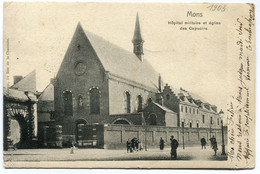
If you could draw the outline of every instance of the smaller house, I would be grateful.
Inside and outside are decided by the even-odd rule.
[[[151,102],[143,111],[147,126],[148,125],[153,125],[171,127],[178,127],[178,118],[177,113],[171,110],[166,107],[154,102]]]

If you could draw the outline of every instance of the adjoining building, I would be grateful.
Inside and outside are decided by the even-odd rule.
[[[4,91],[4,118],[3,116],[4,124],[4,150],[7,150],[11,148],[30,148],[37,147],[37,133],[38,129],[37,125],[37,96],[38,94],[36,90],[36,75],[34,71],[24,77],[20,76],[14,76],[14,85],[9,88],[4,88],[3,93]]]

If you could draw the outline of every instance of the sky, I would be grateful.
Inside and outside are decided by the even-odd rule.
[[[121,3],[116,4],[108,3],[99,4],[95,3],[5,3],[4,8],[4,47],[6,47],[6,40],[9,39],[10,69],[10,76],[19,75],[26,75],[36,68],[37,80],[37,90],[42,91],[56,74],[77,26],[79,21],[84,29],[102,37],[107,40],[131,52],[133,48],[131,40],[133,36],[136,16],[138,11],[141,28],[142,36],[145,40],[144,45],[144,59],[148,60],[157,72],[161,74],[164,82],[176,88],[181,87],[202,97],[210,103],[218,106],[218,110],[222,109],[226,110],[226,99],[228,95],[225,88],[227,77],[227,35],[224,14],[210,15],[208,11],[202,9],[203,17],[187,17],[187,11],[200,12],[198,6],[194,5],[171,5],[167,4]],[[222,25],[206,26],[210,29],[206,31],[183,31],[179,30],[179,26],[173,25],[169,25],[167,21],[196,21],[200,22],[209,21],[220,21]],[[11,77],[10,84],[14,83]]]

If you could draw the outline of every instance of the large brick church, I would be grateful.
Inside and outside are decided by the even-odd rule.
[[[141,111],[148,101],[154,101],[159,88],[158,85],[159,74],[153,68],[148,61],[143,58],[143,40],[141,34],[138,16],[137,14],[134,36],[132,41],[133,45],[133,52],[127,51],[120,47],[109,42],[98,36],[84,30],[79,23],[72,39],[56,77],[55,88],[54,92],[55,96],[55,119],[57,123],[61,123],[64,128],[64,133],[72,133],[75,127],[70,123],[83,122],[88,124],[99,123],[128,122],[130,123],[135,122],[130,115]],[[124,115],[121,120],[119,115]],[[67,128],[63,125],[70,125]]]
[[[133,52],[130,52],[94,34],[84,30],[80,23],[78,25],[62,62],[54,82],[54,97],[55,123],[63,126],[63,135],[75,135],[77,131],[77,124],[84,124],[88,125],[99,124],[119,124],[142,125],[147,124],[151,125],[177,127],[184,126],[184,127],[197,128],[202,127],[207,128],[211,127],[220,128],[219,119],[220,119],[216,106],[207,103],[195,97],[185,90],[175,90],[167,85],[163,87],[161,77],[153,68],[144,57],[143,41],[138,15],[137,13],[134,34],[132,41],[133,47]]]

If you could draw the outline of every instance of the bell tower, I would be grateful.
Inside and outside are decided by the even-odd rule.
[[[140,26],[139,21],[139,17],[137,12],[136,19],[136,21],[134,35],[132,40],[133,46],[133,51],[140,60],[141,61],[143,61],[143,54],[144,56],[143,50],[143,46],[144,40],[142,39]]]

